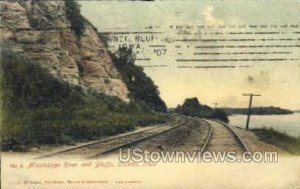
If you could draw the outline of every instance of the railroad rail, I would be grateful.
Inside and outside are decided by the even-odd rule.
[[[202,119],[198,119],[199,122],[199,120],[205,122],[209,127],[209,131],[206,139],[205,140],[204,144],[203,145],[200,150],[201,155],[205,150],[206,150],[209,143],[211,139],[212,135],[212,130],[213,130],[211,126],[207,121]]]
[[[202,146],[200,150],[202,154],[205,151],[210,151],[208,150],[211,144],[212,139],[214,136],[214,129],[212,125],[213,122],[222,126],[224,127],[222,128],[226,128],[233,137],[236,144],[236,146],[238,146],[242,152],[250,152],[249,148],[248,147],[239,135],[227,124],[223,122],[218,120],[214,120],[198,119],[208,124],[209,128],[209,132],[207,137],[205,141],[203,146]],[[219,126],[214,126],[217,127]]]
[[[233,134],[244,150],[246,152],[250,152],[250,149],[249,148],[239,135],[233,130],[231,126],[226,123],[223,122],[219,120],[214,120],[217,122],[223,125],[230,130]]]
[[[176,125],[168,129],[162,131],[154,132],[151,131],[150,133],[143,133],[143,135],[142,137],[127,143],[121,144],[117,146],[112,147],[106,150],[88,157],[88,159],[92,159],[107,155],[108,154],[118,150],[118,149],[125,148],[132,146],[136,144],[160,135],[171,131],[176,129],[180,127],[188,125],[190,122],[188,119],[183,119],[186,120],[182,123]]]
[[[186,118],[182,118],[180,122],[173,126],[158,126],[140,131],[113,137],[108,138],[87,144],[74,147],[63,150],[57,151],[37,158],[44,158],[55,157],[61,155],[72,155],[81,154],[77,152],[80,152],[86,154],[86,158],[91,159],[106,155],[115,151],[121,148],[128,147],[143,141],[150,139],[154,137],[168,132],[185,125],[189,124],[190,120]]]

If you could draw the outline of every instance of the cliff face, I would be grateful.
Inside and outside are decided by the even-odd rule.
[[[92,25],[87,22],[84,23],[84,28],[82,36],[78,39],[71,27],[70,21],[66,15],[66,8],[64,0],[48,1],[40,1],[36,0],[18,1],[9,0],[2,3],[3,10],[2,17],[2,29],[1,40],[14,51],[24,55],[30,59],[39,63],[48,69],[51,74],[56,77],[71,84],[79,86],[86,90],[88,89],[99,93],[103,93],[110,96],[116,96],[125,101],[129,101],[128,95],[129,93],[127,86],[122,80],[121,76],[116,69],[110,57],[103,41],[101,41]]]

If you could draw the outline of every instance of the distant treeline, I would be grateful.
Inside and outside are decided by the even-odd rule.
[[[227,123],[229,122],[226,112],[224,110],[217,108],[218,109],[214,109],[206,105],[201,104],[197,98],[195,97],[191,98],[187,98],[182,105],[178,105],[174,110],[169,110],[180,114],[188,116],[197,117],[207,118],[218,119]]]
[[[284,109],[277,107],[269,106],[271,107],[255,107],[251,108],[251,114],[258,115],[272,115],[289,114],[293,114],[294,112],[290,110],[286,109]],[[228,115],[235,114],[247,114],[248,112],[248,108],[223,108]]]

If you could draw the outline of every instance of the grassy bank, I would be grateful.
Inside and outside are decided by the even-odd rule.
[[[25,151],[31,147],[37,147],[41,144],[72,144],[79,140],[92,140],[107,135],[111,135],[131,130],[137,125],[142,126],[165,121],[165,117],[152,111],[146,104],[135,100],[128,104],[117,98],[95,93],[91,91],[87,92],[83,92],[80,88],[65,83],[49,74],[47,69],[42,68],[38,63],[32,62],[21,56],[9,50],[3,50],[1,60],[1,131],[1,146],[3,150]]]
[[[268,143],[272,144],[281,148],[295,155],[300,155],[300,137],[296,138],[289,136],[283,133],[278,132],[272,129],[268,129],[262,128],[264,129],[252,129],[253,132],[262,140]]]

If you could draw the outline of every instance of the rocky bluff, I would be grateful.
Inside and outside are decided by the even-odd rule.
[[[85,20],[82,34],[79,39],[71,28],[71,24],[66,14],[66,3],[62,0],[49,1],[27,0],[10,0],[2,2],[2,9],[1,41],[14,51],[38,63],[47,68],[52,75],[73,85],[79,86],[85,90],[91,90],[99,93],[103,93],[110,96],[116,96],[125,101],[129,101],[128,95],[129,91],[120,74],[115,67],[108,53],[105,43],[99,37],[94,27],[89,22]]]

